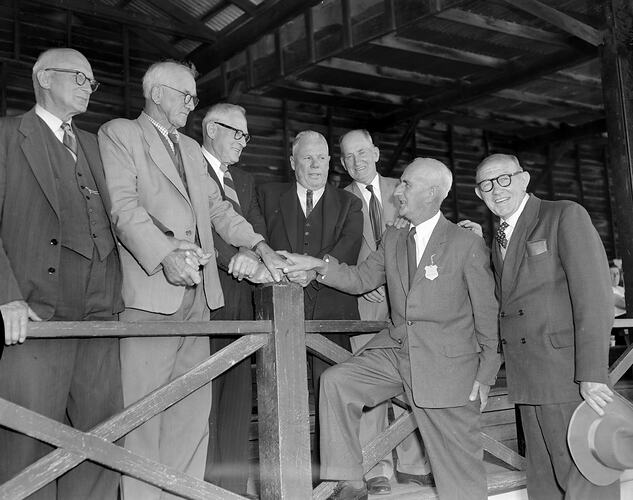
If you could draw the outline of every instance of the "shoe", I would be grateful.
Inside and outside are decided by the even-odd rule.
[[[410,474],[402,472],[396,471],[396,478],[398,483],[405,484],[416,484],[422,486],[436,487],[432,471],[427,474],[420,475]]]
[[[327,500],[368,500],[368,491],[366,486],[364,485],[360,488],[356,488],[352,486],[349,482],[345,481],[340,481],[337,485],[332,495]]]
[[[370,495],[385,495],[391,493],[391,486],[389,481],[387,477],[383,476],[377,476],[366,480],[367,490]]]

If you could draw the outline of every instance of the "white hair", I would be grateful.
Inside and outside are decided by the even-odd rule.
[[[148,100],[151,96],[152,87],[165,83],[172,76],[174,71],[183,70],[191,75],[195,79],[198,75],[194,65],[181,62],[174,60],[166,60],[152,64],[145,73],[142,80],[143,92],[143,96]]]

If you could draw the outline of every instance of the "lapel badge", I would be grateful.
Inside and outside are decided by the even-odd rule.
[[[425,266],[425,278],[431,281],[435,279],[439,276],[438,271],[438,266],[433,263],[433,259],[435,255],[434,253],[431,257],[431,265]]]

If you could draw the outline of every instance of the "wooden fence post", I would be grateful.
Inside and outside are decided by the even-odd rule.
[[[258,288],[255,294],[257,319],[271,319],[273,323],[272,333],[268,345],[261,348],[257,353],[257,369],[260,475],[261,482],[260,495],[261,500],[292,500],[312,498],[310,454],[310,435],[307,380],[303,290],[299,285],[286,283],[269,285]]]

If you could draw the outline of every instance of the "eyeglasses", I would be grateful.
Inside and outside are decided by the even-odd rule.
[[[194,103],[193,104],[194,109],[198,104],[200,102],[198,97],[187,92],[184,92],[180,90],[165,84],[160,84],[163,86],[173,90],[183,95],[184,97],[184,104],[186,105],[190,103]]]
[[[91,92],[95,92],[98,88],[100,84],[97,80],[87,77],[83,72],[76,70],[60,68],[47,68],[43,71],[52,71],[64,73],[71,73],[75,75],[75,81],[78,86],[83,86],[87,80],[88,81],[91,89]]]
[[[494,182],[495,180],[500,187],[507,187],[511,184],[512,180],[512,176],[523,173],[525,171],[521,170],[510,174],[502,174],[495,178],[489,179],[484,180],[476,184],[482,192],[488,192],[492,191]]]
[[[234,131],[234,136],[235,140],[240,140],[244,138],[246,143],[250,142],[251,136],[249,134],[241,130],[223,123],[215,121],[214,123],[219,125],[223,127]]]

